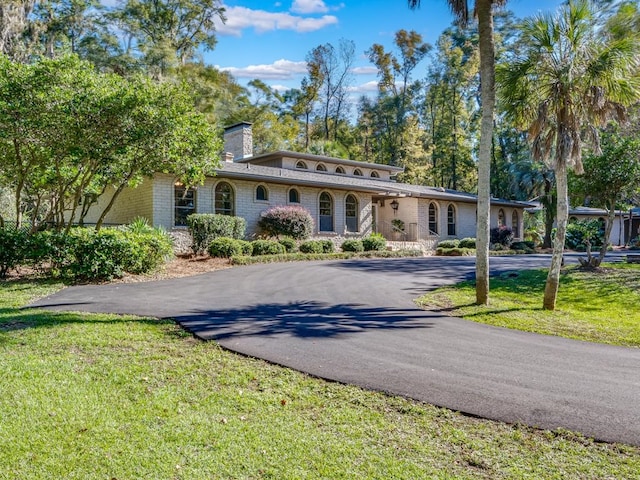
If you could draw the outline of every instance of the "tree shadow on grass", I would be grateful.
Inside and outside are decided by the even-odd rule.
[[[181,326],[200,338],[222,340],[233,338],[281,335],[288,335],[300,338],[331,338],[373,330],[412,329],[429,328],[433,325],[425,320],[429,317],[429,313],[419,309],[379,308],[353,304],[340,304],[336,305],[314,301],[283,304],[259,304],[241,308],[203,311],[174,318]]]

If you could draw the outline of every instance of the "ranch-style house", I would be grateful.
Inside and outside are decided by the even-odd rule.
[[[248,235],[256,234],[258,221],[262,212],[275,205],[301,205],[310,211],[315,221],[315,237],[332,239],[339,244],[343,239],[363,237],[374,232],[380,233],[391,242],[416,242],[429,251],[440,240],[476,236],[476,196],[468,193],[434,187],[397,183],[393,177],[403,169],[393,166],[287,151],[253,155],[251,124],[244,122],[225,128],[225,150],[221,167],[198,188],[185,188],[170,175],[158,174],[139,186],[123,191],[104,221],[109,224],[121,224],[130,222],[137,217],[144,217],[156,226],[162,226],[169,230],[184,228],[187,215],[194,213],[213,213],[239,216],[246,219]],[[505,225],[512,228],[516,238],[522,238],[524,209],[533,206],[522,202],[491,199],[491,227]],[[90,211],[85,221],[92,222],[109,197],[105,194]]]

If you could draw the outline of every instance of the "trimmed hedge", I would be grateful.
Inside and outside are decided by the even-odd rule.
[[[188,227],[192,237],[192,249],[195,254],[204,253],[208,248],[212,240],[221,237],[240,239],[244,238],[246,229],[246,222],[244,218],[218,214],[190,214],[186,219]]]
[[[347,252],[363,252],[364,248],[363,244],[361,240],[354,239],[350,239],[344,241],[341,246],[342,251]]]
[[[387,244],[386,239],[380,234],[376,234],[374,233],[362,239],[363,247],[365,251],[382,251],[386,250]]]
[[[275,206],[262,212],[258,225],[264,234],[273,237],[287,236],[297,240],[302,240],[310,237],[314,229],[314,221],[309,211],[301,206]]]
[[[471,256],[475,255],[475,249],[457,247],[453,248],[437,247],[436,250],[436,256]]]
[[[358,258],[394,258],[419,257],[423,255],[421,250],[408,250],[386,251],[373,251],[356,253],[354,252],[341,252],[325,254],[323,253],[299,253],[279,255],[269,255],[253,257],[243,256],[232,256],[231,263],[235,265],[247,265],[259,263],[270,263],[296,261],[327,260],[332,260]]]

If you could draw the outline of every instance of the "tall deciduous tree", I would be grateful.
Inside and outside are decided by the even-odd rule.
[[[481,118],[481,129],[478,162],[478,188],[477,219],[476,288],[476,303],[481,304],[488,304],[489,298],[489,239],[491,147],[492,143],[495,100],[495,49],[493,19],[493,7],[499,5],[503,5],[507,0],[475,0],[475,13],[478,19],[482,111]],[[469,20],[469,9],[467,0],[448,0],[451,9],[461,23],[466,24]],[[408,0],[409,6],[413,8],[420,4],[420,0]]]
[[[550,161],[555,172],[557,193],[557,228],[551,264],[545,288],[543,307],[551,310],[555,309],[568,216],[567,169],[573,167],[581,174],[583,168],[581,158],[582,134],[589,133],[597,149],[598,145],[597,127],[612,119],[625,119],[625,106],[637,100],[640,94],[637,63],[638,57],[638,40],[635,35],[615,39],[605,30],[594,29],[594,13],[589,2],[585,0],[571,0],[555,14],[540,15],[526,20],[521,27],[524,46],[522,54],[499,67],[498,75],[503,105],[516,119],[518,124],[528,128],[534,158]]]
[[[319,92],[319,100],[321,104],[321,114],[325,140],[337,140],[338,125],[347,112],[345,103],[347,90],[351,80],[351,70],[355,57],[355,43],[342,38],[337,49],[329,43],[315,47],[307,56],[308,71],[311,85],[320,85]]]
[[[385,162],[393,165],[404,164],[406,159],[406,146],[404,142],[407,132],[416,116],[411,114],[412,101],[420,86],[420,82],[411,82],[411,76],[414,70],[431,49],[430,45],[422,40],[422,36],[414,31],[399,30],[395,35],[394,42],[398,51],[398,55],[386,51],[382,45],[376,43],[366,52],[370,60],[378,70],[378,101],[375,109],[370,111],[380,117],[383,128],[377,133],[385,143],[384,153],[386,157]]]

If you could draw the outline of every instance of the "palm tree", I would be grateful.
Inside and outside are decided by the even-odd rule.
[[[497,74],[501,100],[506,111],[513,115],[517,124],[527,128],[534,158],[548,161],[555,172],[557,193],[556,219],[557,227],[551,264],[545,287],[543,308],[551,310],[555,308],[568,216],[567,169],[573,167],[578,174],[582,172],[581,152],[583,135],[590,137],[597,151],[598,147],[597,128],[612,119],[621,120],[625,118],[625,107],[638,99],[640,94],[640,82],[638,76],[638,40],[632,35],[622,38],[611,38],[605,29],[595,29],[594,13],[588,0],[570,0],[554,15],[539,15],[524,21],[521,33],[524,46],[522,54],[498,67]]]
[[[478,163],[478,184],[476,249],[476,303],[480,305],[488,305],[489,295],[489,243],[491,150],[493,131],[493,119],[495,103],[495,49],[493,19],[493,7],[506,4],[506,0],[475,0],[474,11],[478,21],[481,89],[481,98],[482,108]],[[469,20],[469,3],[465,0],[447,0],[452,11],[462,25],[466,25]],[[417,8],[420,4],[420,0],[408,0],[409,8]]]

